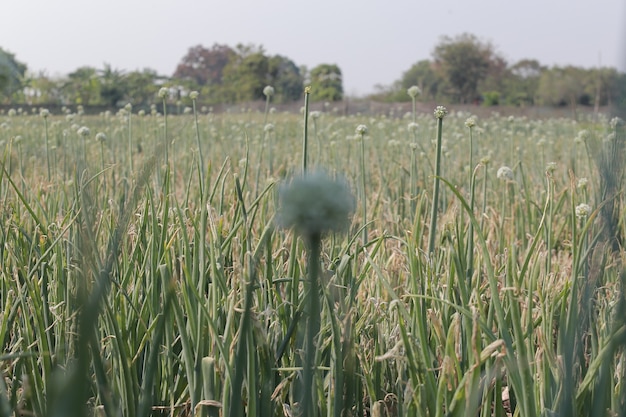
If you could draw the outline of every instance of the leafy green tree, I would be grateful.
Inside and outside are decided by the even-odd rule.
[[[478,85],[478,91],[483,100],[483,104],[487,99],[488,96],[491,101],[492,105],[502,104],[506,99],[508,82],[512,75],[508,65],[504,58],[494,54],[490,59],[485,78],[480,81]]]
[[[100,95],[101,87],[97,69],[92,67],[84,66],[86,67],[81,67],[69,74],[67,79],[63,87],[63,90],[66,97],[67,104],[96,105],[101,104],[101,99]]]
[[[125,75],[125,87],[124,102],[132,102],[134,106],[139,108],[148,106],[154,101],[155,95],[159,88],[158,83],[165,78],[152,69],[147,68],[140,71],[133,71]]]
[[[105,64],[103,70],[99,71],[100,87],[100,94],[102,103],[109,106],[118,106],[124,97],[127,88],[125,75],[122,71],[113,69],[110,64]]]
[[[239,44],[236,48],[237,56],[228,63],[224,68],[223,85],[223,95],[228,102],[238,102],[259,100],[264,98],[263,89],[268,83],[269,59],[265,54],[262,46],[247,45]]]
[[[302,95],[304,78],[298,66],[288,58],[279,55],[267,56],[262,46],[238,44],[234,49],[225,45],[215,44],[210,48],[206,48],[200,45],[190,48],[179,64],[173,76],[176,83],[180,88],[187,90],[198,89],[201,94],[198,102],[206,104],[260,100],[264,99],[263,88],[267,85],[272,85],[276,88],[275,102],[287,102],[299,99]]]
[[[537,97],[539,102],[544,105],[563,106],[569,105],[574,109],[580,104],[590,104],[588,96],[585,90],[589,91],[589,81],[584,75],[585,70],[571,66],[565,67],[554,67],[548,70],[543,71],[540,78]]]
[[[281,103],[299,100],[302,96],[304,87],[304,78],[301,73],[299,68],[294,62],[287,58],[279,55],[276,55],[269,58],[268,63],[268,84],[275,87],[276,94],[273,100],[276,102]]]
[[[198,45],[191,47],[178,65],[173,75],[173,78],[183,80],[190,80],[200,87],[206,85],[220,85],[222,81],[224,69],[232,59],[236,57],[236,53],[230,46],[215,43],[211,48],[206,48],[202,45]]]
[[[400,101],[410,101],[410,98],[406,92],[407,89],[414,85],[420,87],[421,93],[418,99],[435,101],[438,96],[440,87],[445,83],[444,79],[436,71],[432,62],[428,60],[421,60],[409,68],[403,75],[400,82],[400,86],[399,97]]]
[[[311,90],[311,99],[317,101],[339,101],[343,99],[343,83],[341,69],[335,64],[320,64],[312,69],[310,73]]]
[[[613,104],[617,113],[621,115],[622,118],[626,119],[626,73],[618,73],[614,82],[615,84]]]
[[[614,68],[597,68],[589,70],[589,76],[593,81],[592,82],[595,86],[594,104],[597,106],[612,106],[617,98],[618,99],[620,92],[620,87],[619,83],[620,77],[620,73]]]
[[[546,69],[537,60],[531,59],[524,59],[519,61],[510,67],[510,76],[507,82],[506,91],[507,89],[507,96],[506,101],[510,104],[521,106],[526,105],[532,105],[536,102],[540,79],[542,72]]]
[[[0,48],[0,97],[4,97],[4,101],[10,100],[13,95],[19,92],[22,88],[27,66],[16,59],[14,54],[12,54]]]
[[[36,74],[32,75],[28,79],[27,85],[24,90],[25,94],[25,103],[32,105],[38,105],[63,104],[63,95],[62,90],[63,84],[62,80],[50,78],[45,72],[42,71]]]
[[[435,66],[446,81],[450,89],[448,93],[455,102],[470,103],[479,99],[478,85],[488,76],[491,67],[505,61],[495,53],[493,46],[488,43],[481,42],[475,35],[464,33],[453,38],[444,36],[436,46],[433,51]]]
[[[401,78],[389,86],[385,86],[379,84],[375,86],[376,92],[368,98],[375,101],[396,102],[401,102],[410,101],[411,97],[407,94],[407,90],[413,86],[419,86],[421,93],[417,96],[417,100],[426,101],[436,101],[439,95],[439,91],[446,82],[435,69],[433,63],[428,60],[420,60],[403,73]]]

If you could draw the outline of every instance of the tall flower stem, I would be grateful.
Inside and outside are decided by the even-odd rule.
[[[133,148],[132,139],[132,106],[130,103],[126,105],[126,109],[128,113],[128,147],[129,169],[129,174],[132,178],[133,172],[133,155],[132,146]]]
[[[363,219],[362,234],[362,242],[363,246],[366,246],[368,242],[367,223],[367,215],[366,182],[365,157],[365,150],[364,137],[367,132],[367,127],[364,125],[360,125],[356,127],[356,132],[359,138],[360,142],[360,152],[361,188],[362,215]]]
[[[303,345],[304,349],[303,377],[299,386],[302,390],[300,396],[301,415],[305,417],[317,416],[318,404],[316,385],[315,361],[317,354],[316,340],[319,340],[321,316],[319,280],[321,259],[321,240],[324,233],[346,230],[350,224],[349,218],[354,208],[354,201],[348,185],[345,181],[332,178],[322,171],[304,173],[290,182],[279,187],[279,210],[276,220],[278,225],[285,228],[292,228],[303,238],[307,252],[307,275],[304,300],[306,325]]]
[[[481,160],[481,165],[484,165],[484,170],[482,188],[482,199],[481,214],[480,229],[483,233],[485,232],[484,228],[484,224],[486,215],[487,207],[487,192],[488,172],[489,158],[486,157]]]
[[[408,129],[411,134],[411,138],[412,142],[410,143],[411,153],[410,182],[410,187],[409,189],[410,193],[411,211],[414,215],[417,205],[416,206],[417,187],[418,176],[417,159],[417,151],[419,147],[425,155],[426,153],[421,144],[418,143],[418,132],[419,126],[417,122],[412,122],[408,124]]]
[[[407,94],[411,97],[412,103],[412,109],[413,123],[416,123],[416,96],[420,94],[422,92],[421,91],[419,87],[415,85],[413,85],[407,89]]]
[[[409,124],[409,131],[413,132],[412,154],[411,162],[410,183],[411,212],[414,214],[416,209],[416,204],[415,200],[416,196],[417,168],[416,159],[417,137],[417,132],[418,126],[417,121],[416,102],[416,98],[421,92],[420,87],[413,85],[407,89],[407,94],[411,97],[412,105],[412,123]]]
[[[308,128],[309,106],[309,98],[311,90],[311,86],[306,86],[304,93],[304,113],[303,148],[303,163],[302,161],[303,172],[306,172],[307,168],[307,159],[308,137]]]
[[[473,272],[474,272],[473,266],[474,260],[474,225],[470,220],[468,228],[467,249],[466,261],[467,259],[466,272],[466,277],[468,285],[468,288],[471,288]],[[475,201],[475,196],[476,174],[478,167],[472,171],[472,175],[470,181],[470,209],[472,213],[474,213]]]
[[[162,99],[163,107],[164,129],[164,142],[165,147],[164,151],[165,157],[165,166],[169,165],[169,145],[167,123],[167,98],[169,93],[167,88],[163,87],[158,91],[158,96]]]
[[[271,176],[273,173],[273,140],[272,136],[274,129],[274,124],[269,123],[264,126],[264,135],[266,140],[268,151],[268,158],[269,172]]]
[[[49,116],[49,111],[46,109],[41,109],[40,112],[40,116],[43,117],[44,121],[44,136],[46,148],[47,167],[48,181],[52,180],[51,179],[51,173],[49,153],[49,146],[48,125],[47,120]]]
[[[77,132],[81,138],[82,150],[82,160],[83,168],[87,167],[86,143],[86,138],[91,135],[90,134],[90,129],[85,126],[83,126],[79,128]]]
[[[192,105],[194,117],[194,121],[196,137],[197,145],[198,149],[199,167],[201,172],[200,176],[202,182],[203,181],[205,173],[204,157],[202,151],[199,127],[197,111],[196,102],[198,95],[198,91],[193,91],[189,94],[192,100]]]
[[[268,124],[267,123],[268,116],[269,110],[269,106],[271,99],[271,97],[274,93],[274,89],[272,86],[268,85],[263,89],[263,93],[266,97],[265,107],[264,116],[264,125]]]
[[[442,106],[438,106],[434,113],[437,119],[437,142],[435,172],[433,188],[433,196],[431,214],[429,233],[428,255],[434,254],[436,235],[437,219],[439,192],[439,180],[441,169],[441,159],[442,137],[442,125],[443,119],[447,113],[447,110]]]
[[[367,227],[367,211],[366,186],[365,163],[365,148],[364,139],[365,138],[361,137],[361,176],[362,198],[363,220],[363,231],[362,229],[363,237],[363,246],[367,245],[368,238]]]
[[[50,166],[49,145],[49,140],[48,129],[47,116],[44,116],[44,126],[45,130],[44,131],[45,137],[46,149],[47,169],[48,181],[51,181],[51,170]]]
[[[473,214],[475,203],[475,191],[476,171],[473,165],[473,129],[475,125],[475,118],[469,118],[465,123],[469,130],[469,176],[470,198],[470,208]],[[471,288],[471,281],[473,273],[473,263],[474,241],[474,233],[473,224],[470,220],[468,228],[467,249],[467,256],[466,277],[468,284],[468,288]]]
[[[321,246],[321,236],[318,232],[304,237],[306,242],[307,250],[308,280],[307,278],[308,289],[306,295],[306,327],[304,352],[305,356],[303,374],[303,394],[302,405],[303,417],[310,417],[315,415],[314,409],[316,408],[315,369],[315,359],[317,350],[315,342],[320,330],[320,320],[319,277]]]
[[[96,141],[99,142],[100,146],[100,151],[101,169],[103,181],[103,188],[106,192],[106,183],[105,164],[104,155],[105,151],[104,144],[106,140],[106,135],[102,132],[100,132],[96,134]]]
[[[22,139],[19,135],[16,139],[16,141],[18,152],[19,168],[20,172],[20,176],[24,176],[23,163],[22,150],[21,143]]]
[[[269,111],[269,106],[271,98],[274,93],[274,88],[268,84],[263,90],[263,94],[266,96],[264,115],[264,120],[263,125],[264,130],[267,134],[266,138],[267,138],[269,166],[269,171],[271,176],[273,169],[273,156],[272,149],[271,132],[267,123]],[[259,163],[259,170],[260,168],[260,161]]]

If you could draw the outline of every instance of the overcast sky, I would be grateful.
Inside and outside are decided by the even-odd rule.
[[[626,72],[626,0],[446,0],[442,1],[402,0],[223,0],[0,0],[0,47],[11,52],[32,71],[46,70],[49,75],[63,75],[85,65],[101,68],[105,62],[120,70],[151,68],[164,75],[171,75],[189,47],[199,44],[209,47],[216,43],[234,46],[238,43],[262,45],[268,54],[280,54],[310,68],[322,63],[336,63],[343,71],[345,92],[354,96],[373,92],[376,84],[390,85],[415,62],[430,58],[434,47],[442,35],[454,36],[467,31],[493,44],[510,64],[524,58],[538,59],[543,65],[610,66]]]

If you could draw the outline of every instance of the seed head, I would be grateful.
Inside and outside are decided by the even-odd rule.
[[[588,181],[589,180],[585,177],[582,177],[578,179],[577,184],[577,188],[583,189],[587,187]]]
[[[272,86],[268,85],[265,88],[264,86],[263,93],[268,98],[274,95],[274,89]]]
[[[414,98],[420,94],[421,94],[421,91],[419,87],[415,85],[412,86],[407,89],[407,91],[408,95],[412,98]]]
[[[132,105],[131,103],[127,103],[124,108],[128,113],[132,112]]]
[[[198,98],[199,94],[199,92],[194,90],[190,92],[189,96],[191,99],[192,100],[196,100]]]
[[[350,216],[355,207],[355,200],[346,181],[342,179],[333,179],[325,171],[312,171],[293,178],[290,182],[280,185],[278,190],[279,204],[279,209],[276,222],[278,226],[285,228],[293,228],[298,233],[306,237],[323,234],[329,232],[346,230],[350,223]]]
[[[476,121],[475,117],[471,116],[473,117],[469,117],[465,122],[465,126],[471,129],[471,128],[475,127],[476,123]]]
[[[434,112],[435,117],[438,119],[443,119],[448,113],[447,109],[443,106],[437,106]]]
[[[319,111],[311,111],[310,113],[310,117],[315,120],[319,119],[321,115],[321,112]]]
[[[165,87],[163,87],[159,89],[158,93],[158,97],[162,99],[164,99],[169,96],[169,90]]]
[[[586,218],[592,212],[591,207],[587,204],[583,203],[576,206],[575,211],[575,215],[579,218]]]
[[[498,169],[497,174],[497,178],[503,180],[508,181],[513,180],[514,177],[512,169],[507,166],[503,166]]]
[[[362,136],[366,135],[368,133],[368,129],[366,125],[362,124],[361,124],[357,126],[355,130],[356,134]]]
[[[419,127],[419,124],[415,122],[412,122],[408,124],[408,130],[413,133],[416,133]]]
[[[49,116],[50,114],[48,109],[43,108],[41,109],[40,110],[40,116],[44,118],[50,117]]]
[[[611,128],[615,129],[615,128],[623,123],[623,121],[622,119],[618,117],[615,117],[610,120],[610,124]]]
[[[90,134],[90,130],[88,127],[84,126],[81,126],[77,131],[78,134],[84,137],[88,137]]]
[[[587,140],[590,136],[590,134],[588,130],[580,130],[575,140],[577,142],[583,142]]]
[[[269,133],[274,131],[275,127],[272,123],[265,124],[264,131]]]

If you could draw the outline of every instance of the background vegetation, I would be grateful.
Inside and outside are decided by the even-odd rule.
[[[273,103],[292,103],[299,100],[304,85],[313,85],[313,100],[333,102],[344,99],[342,71],[336,64],[324,63],[310,69],[297,64],[287,57],[279,55],[269,56],[261,46],[239,44],[234,47],[215,43],[211,48],[200,45],[192,46],[181,60],[173,74],[159,74],[150,69],[126,72],[104,64],[104,68],[82,67],[62,78],[52,78],[44,73],[33,74],[11,54],[0,49],[0,103],[40,106],[82,105],[115,108],[130,102],[137,108],[146,108],[155,102],[154,92],[163,86],[169,87],[177,98],[183,100],[192,89],[201,92],[198,105],[230,104],[264,100],[262,89],[264,85],[273,85],[278,91]],[[381,85],[366,99],[386,102],[407,101],[406,89],[413,85],[420,86],[422,93],[417,100],[429,103],[528,106],[581,106],[596,107],[616,105],[626,107],[626,75],[612,68],[547,67],[531,58],[509,63],[497,50],[495,46],[470,34],[462,34],[454,37],[444,37],[433,47],[432,58],[420,60],[408,69],[391,85]]]
[[[314,399],[306,415],[359,416],[622,416],[626,408],[624,260],[624,125],[620,119],[591,114],[578,120],[491,116],[482,120],[462,112],[415,113],[400,117],[340,116],[318,111],[309,114],[308,167],[347,177],[358,207],[345,233],[329,234],[321,242],[317,290],[310,292],[304,284],[312,268],[304,242],[289,231],[276,229],[277,185],[302,171],[302,116],[273,112],[163,114],[163,105],[175,99],[164,89],[159,107],[148,113],[126,106],[118,112],[92,116],[68,109],[61,115],[33,115],[15,110],[1,116],[0,221],[0,416],[287,416],[298,415],[304,392]],[[303,386],[304,351],[310,342],[315,350],[305,355],[317,366],[309,386]],[[308,339],[306,299],[317,299],[316,331]],[[438,199],[430,192],[439,181]]]

